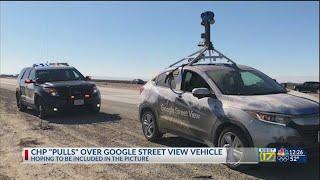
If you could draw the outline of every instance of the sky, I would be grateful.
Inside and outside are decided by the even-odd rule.
[[[17,74],[24,67],[41,62],[66,62],[75,67],[85,75],[96,77],[132,79],[137,78],[150,79],[157,73],[176,61],[197,50],[197,44],[201,41],[200,34],[205,30],[200,24],[200,13],[209,10],[215,13],[215,23],[211,29],[211,36],[214,47],[238,63],[253,67],[280,81],[292,81],[319,80],[319,2],[5,2],[1,1],[1,25],[0,70],[1,74]]]

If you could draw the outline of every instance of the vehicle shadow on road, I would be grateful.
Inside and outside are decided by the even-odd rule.
[[[208,147],[207,145],[199,143],[194,142],[189,140],[182,137],[175,136],[171,136],[169,137],[164,137],[158,140],[157,143],[165,146],[172,147]]]
[[[246,170],[238,171],[245,174],[253,176],[257,178],[266,179],[319,179],[319,161],[315,161],[305,164],[284,164],[286,165],[274,163],[270,164],[263,164],[257,165],[257,168]]]
[[[245,170],[234,170],[242,173],[256,178],[267,179],[319,179],[319,161],[317,158],[306,164],[287,164],[267,163],[251,166],[253,167]],[[176,136],[165,136],[158,141],[157,140],[157,144],[159,144],[170,147],[208,147],[207,145],[199,143],[194,142],[184,138]]]
[[[116,122],[121,120],[121,118],[119,114],[109,114],[104,112],[100,112],[97,114],[89,114],[88,112],[82,111],[69,111],[71,112],[59,113],[61,114],[52,115],[45,120],[49,123],[62,124],[68,125],[79,124],[88,124],[105,123]],[[29,109],[24,111],[24,112],[34,116],[38,117],[38,114],[34,111]]]
[[[45,121],[48,121],[48,123],[63,124],[67,125],[80,124],[94,124],[99,123],[116,122],[121,120],[121,116],[120,118],[119,114],[110,114],[103,112],[101,112],[97,114],[88,114],[83,112],[77,113],[73,112],[73,113],[64,114],[51,117],[50,117]]]

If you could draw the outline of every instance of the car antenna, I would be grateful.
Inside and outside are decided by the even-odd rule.
[[[201,47],[204,47],[199,50],[180,60],[170,65],[169,67],[173,67],[178,64],[183,62],[184,61],[188,61],[180,66],[192,65],[198,62],[202,59],[204,60],[206,59],[210,59],[210,63],[212,63],[212,61],[216,61],[218,59],[225,59],[232,64],[237,67],[235,62],[229,58],[213,47],[213,45],[211,41],[210,32],[211,25],[215,23],[214,16],[215,16],[213,12],[211,11],[206,11],[201,14],[201,20],[202,18],[201,25],[205,27],[205,32],[201,34],[201,38],[205,40],[197,45]],[[208,51],[208,55],[206,55],[207,53]]]

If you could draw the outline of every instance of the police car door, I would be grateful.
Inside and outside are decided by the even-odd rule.
[[[34,89],[36,84],[35,83],[35,69],[32,69],[28,77],[28,79],[33,81],[33,83],[26,84],[26,99],[27,103],[34,105]]]
[[[31,68],[27,68],[22,77],[22,80],[21,78],[19,85],[20,83],[21,97],[21,98],[23,101],[28,103],[27,98],[27,85],[29,84],[25,83],[25,80],[27,80],[31,70]]]
[[[182,80],[181,89],[183,92],[181,99],[186,105],[188,108],[188,120],[187,125],[190,131],[190,135],[196,139],[202,140],[210,138],[210,132],[216,120],[215,115],[211,112],[212,104],[219,102],[215,99],[210,97],[205,97],[200,99],[192,95],[192,90],[195,88],[206,88],[212,91],[210,87],[206,81],[197,73],[189,70],[184,70]]]

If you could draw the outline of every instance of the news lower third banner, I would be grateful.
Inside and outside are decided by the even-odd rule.
[[[111,164],[120,163],[165,163],[169,164],[178,163],[210,163],[214,164],[221,163],[231,163],[252,164],[256,164],[260,162],[279,162],[278,157],[281,162],[293,161],[302,162],[306,162],[306,155],[304,151],[299,149],[294,151],[283,149],[278,150],[275,148],[239,148],[235,149],[229,148],[119,148],[115,147],[111,148],[100,147],[102,148],[94,147],[87,148],[23,148],[22,155],[23,163],[38,163],[42,164],[51,163],[75,163],[79,164],[82,163],[86,164],[99,163]],[[293,157],[292,153],[295,153]]]

